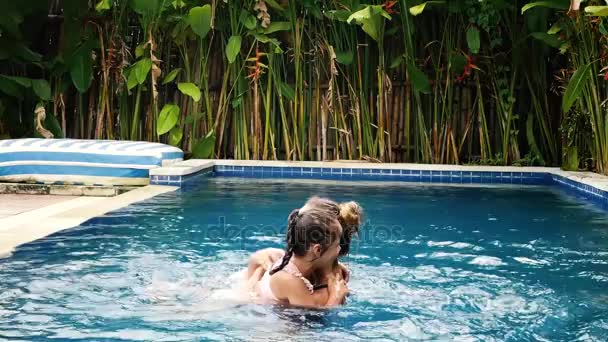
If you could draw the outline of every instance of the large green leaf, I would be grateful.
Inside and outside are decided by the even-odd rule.
[[[450,59],[449,59],[451,66],[452,70],[457,74],[461,74],[464,72],[466,64],[467,64],[467,60],[462,54],[455,52],[451,52],[450,55]]]
[[[419,69],[413,64],[407,64],[408,74],[414,91],[426,94],[430,94],[431,92],[430,82],[426,74]]]
[[[288,84],[284,82],[280,82],[281,91],[281,95],[287,98],[288,100],[293,101],[295,100],[295,90]]]
[[[175,127],[178,121],[179,117],[179,106],[172,104],[166,104],[161,111],[159,115],[158,123],[157,128],[157,133],[159,136],[164,134],[168,132]]]
[[[243,97],[242,95],[240,96],[235,96],[233,100],[231,101],[231,105],[233,109],[237,109],[238,108],[242,105],[243,101]]]
[[[19,27],[23,20],[23,16],[15,10],[9,10],[8,13],[3,13],[0,17],[0,29],[10,34],[16,38],[21,38],[21,32]]]
[[[22,87],[16,82],[6,77],[7,76],[0,75],[0,92],[19,99],[22,99],[24,94],[23,93],[23,87]]]
[[[157,14],[161,11],[162,7],[162,3],[166,2],[163,0],[130,0],[129,4],[134,11],[139,14],[143,16],[153,16]]]
[[[354,59],[354,52],[352,51],[336,51],[336,60],[341,64],[348,65],[352,64],[352,63]]]
[[[187,4],[182,0],[174,0],[173,2],[172,0],[172,6],[175,8],[173,9],[177,9],[185,7]]]
[[[257,25],[257,21],[255,17],[256,16],[254,16],[244,9],[242,9],[240,15],[239,20],[241,24],[242,24],[249,30],[253,30],[255,29]]]
[[[348,19],[352,13],[353,12],[351,12],[347,10],[331,10],[329,11],[325,11],[324,13],[326,17],[332,20],[335,20],[343,22],[347,22]]]
[[[234,63],[241,49],[241,44],[242,40],[241,36],[237,35],[233,36],[231,36],[226,47],[226,52],[227,58],[230,64]]]
[[[40,62],[42,59],[42,55],[39,54],[33,51],[28,47],[24,44],[20,42],[17,42],[14,47],[12,47],[13,52],[15,56],[19,58],[25,62],[31,63]]]
[[[183,137],[183,130],[179,127],[175,126],[177,127],[172,128],[169,134],[169,144],[173,146],[178,146],[181,141]]]
[[[195,102],[199,102],[201,98],[201,91],[195,84],[191,83],[179,83],[178,86],[179,91],[185,95],[190,96]]]
[[[178,76],[182,69],[180,68],[179,68],[172,70],[164,79],[162,83],[163,84],[167,84],[174,81],[177,76]]]
[[[282,49],[281,51],[280,46],[281,42],[278,39],[269,37],[264,34],[257,34],[257,33],[253,35],[256,39],[262,43],[270,43],[274,45],[275,47],[275,52],[278,53],[282,53]]]
[[[31,81],[32,85],[32,87],[36,95],[41,99],[46,101],[50,101],[51,99],[51,89],[49,84],[46,80],[42,79],[35,79]]]
[[[139,84],[137,80],[137,78],[134,71],[132,69],[127,69],[127,72],[125,76],[127,77],[127,86],[128,90],[132,90],[134,88]]]
[[[561,24],[560,22],[556,22],[556,23],[552,25],[552,27],[546,32],[551,35],[559,33],[562,29]]]
[[[586,7],[585,8],[585,12],[590,15],[603,17],[608,16],[608,6],[588,6]]]
[[[404,55],[399,55],[394,57],[389,66],[390,69],[394,69],[399,67],[402,64],[405,57]]]
[[[145,58],[140,60],[134,64],[130,72],[135,74],[134,75],[136,79],[138,84],[142,84],[145,82],[148,75],[150,71],[152,66],[152,62],[150,58]]]
[[[93,77],[93,72],[91,50],[88,46],[84,45],[78,48],[70,60],[70,74],[75,87],[80,94],[85,93],[90,87]]]
[[[364,8],[354,13],[348,18],[347,22],[351,24],[353,21],[361,26],[364,32],[366,32],[370,37],[376,41],[378,41],[381,28],[382,28],[383,20],[382,18],[384,17],[390,20],[391,18],[383,9],[381,5],[369,5]]]
[[[147,43],[142,43],[138,45],[135,50],[135,56],[136,58],[140,58],[144,55],[146,48]]]
[[[469,49],[472,54],[476,54],[479,52],[480,46],[480,34],[479,30],[475,27],[470,27],[467,31],[466,38],[467,36],[467,44]]]
[[[284,8],[279,5],[275,0],[265,0],[266,4],[272,8],[280,12],[284,11]]]
[[[206,37],[211,28],[211,21],[212,13],[211,6],[207,4],[207,5],[192,8],[189,13],[188,22],[195,33],[202,39]]]
[[[607,36],[608,36],[608,27],[606,21],[607,20],[602,20],[602,21],[599,26],[599,30],[602,35]]]
[[[531,33],[531,36],[538,40],[539,40],[552,47],[556,48],[560,48],[563,43],[563,41],[561,41],[557,35],[543,32],[533,32],[535,33]]]
[[[270,24],[264,31],[265,34],[270,34],[279,31],[290,31],[292,26],[290,22],[271,22]]]
[[[414,6],[410,7],[409,12],[414,16],[416,16],[422,13],[425,9],[427,5],[434,4],[440,4],[442,5],[446,3],[445,1],[428,1],[421,4]]]
[[[28,78],[16,76],[2,76],[13,81],[17,83],[23,87],[28,88],[32,86],[32,80]]]
[[[97,12],[102,12],[111,8],[111,1],[109,0],[100,0],[95,7]]]
[[[540,1],[529,3],[523,6],[521,12],[522,14],[531,9],[536,7],[540,7],[556,9],[560,9],[564,10],[568,9],[570,4],[570,0],[553,0],[551,1]]]
[[[194,158],[204,159],[208,159],[213,157],[215,146],[216,139],[215,135],[212,130],[205,138],[197,143],[194,147],[192,152]]]
[[[590,69],[592,64],[588,64],[579,68],[573,75],[569,82],[563,97],[562,102],[562,109],[564,113],[568,112],[570,109],[579,98],[585,86],[585,84],[591,76]]]

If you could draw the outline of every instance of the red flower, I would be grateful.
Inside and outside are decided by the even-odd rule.
[[[608,71],[607,71],[604,76],[604,80],[608,81]]]
[[[255,58],[251,58],[248,60],[256,63],[252,66],[247,67],[251,70],[251,73],[245,78],[251,79],[254,81],[258,80],[262,74],[263,73],[261,61],[261,58],[264,54],[259,51],[259,48],[256,47],[256,54]]]
[[[393,8],[397,2],[396,0],[393,1],[387,0],[382,6],[385,12],[386,11],[389,15],[392,14],[398,14],[399,12],[394,9]]]
[[[465,66],[464,65],[464,70],[462,74],[456,77],[457,82],[461,82],[463,81],[470,76],[473,69],[478,69],[478,67],[472,62],[474,62],[474,58],[467,54],[465,54],[465,55],[467,62]]]

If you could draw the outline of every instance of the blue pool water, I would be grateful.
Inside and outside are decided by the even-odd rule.
[[[608,331],[608,214],[552,187],[473,187],[427,186],[381,183],[339,183],[286,180],[282,181],[204,178],[180,192],[167,194],[93,220],[81,226],[19,248],[11,258],[0,260],[0,340],[131,340],[178,341],[189,340],[332,341],[372,339],[394,341],[429,339],[477,341],[542,341],[603,340]],[[323,195],[339,200],[359,200],[366,213],[361,239],[351,249],[351,255],[343,261],[352,269],[351,296],[346,305],[334,310],[316,312],[254,305],[242,301],[231,289],[236,281],[228,277],[243,268],[249,253],[262,247],[282,247],[282,234],[288,213],[312,195]]]

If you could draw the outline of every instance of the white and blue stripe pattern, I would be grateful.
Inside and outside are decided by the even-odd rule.
[[[146,185],[149,181],[149,170],[183,160],[183,153],[180,149],[166,145],[157,143],[124,141],[57,139],[31,139],[0,140],[0,181],[11,182],[60,183],[95,185]]]

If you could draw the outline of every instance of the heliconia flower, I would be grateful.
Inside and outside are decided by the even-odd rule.
[[[265,54],[259,51],[259,48],[256,48],[256,56],[252,58],[251,58],[247,60],[255,63],[253,64],[255,65],[247,67],[251,70],[251,73],[245,78],[251,79],[254,81],[258,80],[263,73],[263,70],[264,64],[261,63],[261,59]]]
[[[384,10],[385,11],[389,14],[398,14],[399,12],[393,8],[397,2],[396,0],[390,1],[392,0],[387,0],[382,6]]]
[[[465,54],[466,59],[468,63],[464,66],[464,70],[462,74],[456,77],[457,82],[461,82],[465,79],[470,76],[473,69],[480,69],[472,62],[474,62],[474,58],[467,54]]]

